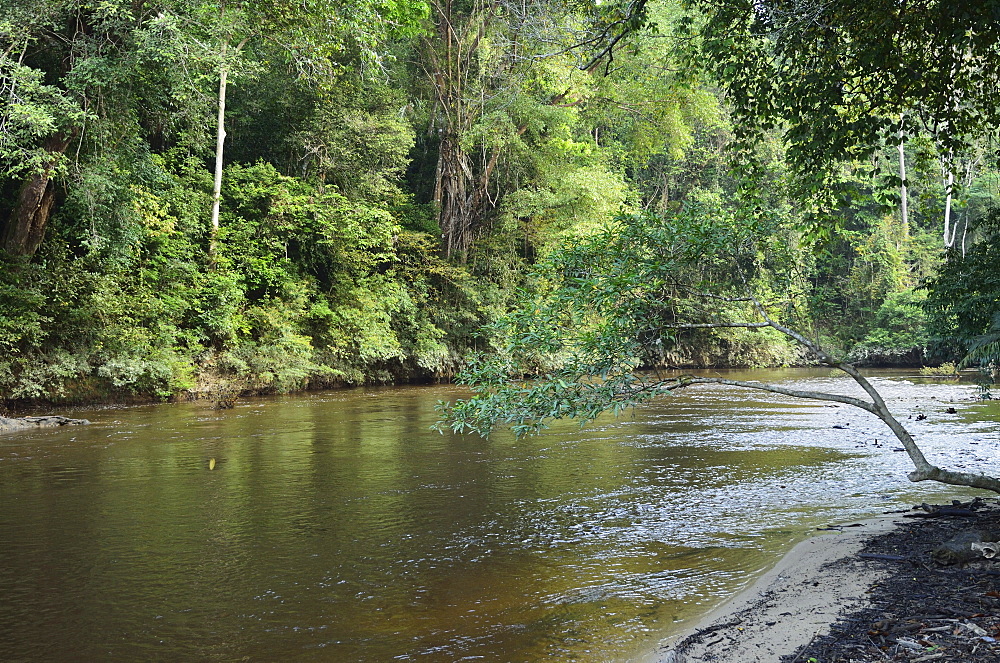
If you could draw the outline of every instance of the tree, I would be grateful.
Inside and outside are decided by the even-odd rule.
[[[692,1],[707,17],[697,25],[709,66],[724,83],[738,119],[738,132],[750,143],[762,129],[779,128],[788,144],[788,159],[798,179],[800,202],[821,212],[813,216],[813,235],[827,238],[844,220],[844,214],[865,192],[841,175],[846,165],[875,176],[874,158],[880,150],[895,145],[899,151],[898,183],[904,216],[915,210],[907,204],[913,190],[905,168],[905,143],[926,139],[941,172],[935,174],[936,197],[943,199],[941,235],[951,260],[965,253],[972,238],[968,231],[977,224],[968,207],[956,216],[956,197],[975,188],[976,172],[981,166],[983,140],[994,140],[1000,121],[1000,5],[994,0],[955,3],[939,0],[854,2],[850,1],[728,0],[721,2]],[[953,279],[961,271],[970,272],[968,260],[936,285],[942,292],[991,288],[988,281],[960,286]],[[945,304],[961,309],[962,303]],[[938,334],[947,335],[938,323]]]
[[[940,345],[966,353],[962,365],[980,365],[990,383],[996,383],[1000,373],[1000,266],[1000,210],[994,208],[990,214],[980,221],[975,230],[980,239],[963,255],[953,248],[951,258],[927,285],[928,297],[926,306],[929,314],[931,331]]]
[[[955,177],[956,160],[982,133],[992,131],[1000,122],[1000,13],[994,0],[955,3],[939,0],[855,2],[848,0],[794,2],[789,0],[707,2],[696,0],[692,3],[708,16],[701,32],[703,50],[713,71],[725,83],[745,140],[763,128],[780,127],[788,144],[788,155],[805,197],[830,213],[857,193],[836,175],[845,162],[864,163],[882,146],[897,146],[902,138],[925,132],[933,137],[944,162],[945,195],[950,197],[957,184]],[[945,212],[945,243],[950,247],[956,233],[949,212]],[[835,223],[836,217],[828,213],[823,220]]]
[[[902,444],[916,469],[908,475],[911,482],[928,480],[1000,491],[1000,479],[964,472],[949,471],[932,465],[868,380],[852,365],[833,356],[816,341],[775,320],[778,316],[800,320],[803,308],[793,255],[786,250],[785,231],[775,218],[751,208],[731,210],[689,204],[679,214],[625,216],[603,233],[554,253],[538,272],[538,294],[501,322],[499,337],[506,341],[493,355],[480,357],[464,376],[477,395],[443,408],[455,431],[475,431],[485,435],[497,424],[507,424],[519,435],[538,431],[552,419],[573,418],[586,422],[609,410],[616,414],[629,407],[699,384],[721,384],[802,398],[838,402],[862,409],[882,420]],[[658,370],[687,335],[753,330],[795,343],[822,364],[846,373],[863,391],[865,397],[793,389],[771,384],[688,375],[661,375]]]
[[[595,183],[610,171],[620,174],[661,153],[676,159],[691,142],[692,126],[700,119],[717,113],[716,98],[678,67],[676,48],[666,40],[645,39],[626,52],[616,29],[634,30],[642,21],[632,11],[670,26],[681,14],[676,2],[667,2],[648,12],[643,1],[630,10],[628,3],[555,3],[542,0],[526,3],[442,0],[431,4],[430,26],[420,44],[416,63],[426,86],[428,113],[426,132],[436,161],[430,200],[436,208],[444,255],[465,257],[475,238],[482,236],[492,223],[518,208],[521,212],[542,206],[526,204],[528,198],[558,200],[559,179],[584,181],[584,167],[592,168]]]
[[[226,104],[228,79],[233,65],[229,58],[240,53],[246,44],[255,33],[254,29],[247,30],[246,26],[240,26],[245,34],[234,46],[232,42],[237,25],[227,13],[225,0],[218,3],[218,15],[221,32],[218,38],[218,97],[217,106],[215,159],[211,222],[213,236],[218,233],[224,159]]]
[[[229,79],[234,71],[251,72],[261,64],[245,57],[247,45],[257,40],[264,44],[257,51],[262,60],[268,52],[285,54],[302,74],[317,79],[335,77],[343,63],[337,63],[337,56],[351,49],[363,65],[377,62],[380,56],[378,46],[389,38],[414,32],[419,19],[427,12],[420,0],[358,0],[354,2],[333,2],[322,0],[304,5],[283,0],[250,3],[239,0],[183,0],[175,4],[173,16],[160,15],[157,20],[176,36],[175,59],[211,66],[217,79],[215,130],[213,202],[211,216],[211,229],[213,236],[218,233],[226,135],[226,104]]]
[[[936,136],[945,152],[962,148],[981,131],[997,125],[1000,73],[998,54],[1000,18],[994,0],[957,4],[932,0],[901,3],[886,1],[860,4],[846,0],[807,2],[733,0],[699,5],[709,15],[703,31],[704,52],[710,57],[710,65],[727,84],[738,114],[757,121],[744,130],[787,122],[786,133],[796,165],[802,170],[831,163],[831,157],[869,153],[885,140],[895,145],[901,127],[922,127]]]
[[[519,95],[540,93],[525,86],[544,35],[533,30],[544,31],[552,8],[520,7],[515,3],[450,0],[431,1],[430,26],[421,41],[417,63],[432,94],[429,132],[436,133],[437,155],[432,198],[441,232],[442,249],[446,256],[464,256],[506,192],[497,169],[503,169],[503,160],[530,127],[523,115]],[[549,93],[548,104],[557,105],[564,101],[568,92]]]
[[[98,119],[101,93],[120,84],[127,67],[127,55],[134,50],[133,32],[138,19],[129,5],[111,1],[96,7],[57,2],[24,3],[17,0],[5,0],[0,6],[0,84],[3,99],[0,110],[0,196],[4,199],[0,209],[0,247],[11,256],[30,257],[39,248],[57,200],[55,181],[67,172],[67,153],[72,145],[80,145],[87,121]]]

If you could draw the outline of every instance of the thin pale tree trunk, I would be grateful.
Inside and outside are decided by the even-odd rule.
[[[906,171],[904,141],[904,133],[900,128],[898,148],[899,158],[899,167],[901,204],[900,211],[904,237],[909,236],[908,209],[908,193],[906,183]]]
[[[229,52],[229,41],[223,41],[220,50],[220,66],[216,138],[215,167],[213,193],[213,204],[211,220],[211,233],[210,252],[214,252],[216,237],[220,227],[221,190],[224,162],[224,148],[226,136],[225,125],[226,102],[229,67],[227,60]],[[239,53],[251,37],[247,36],[231,51]]]
[[[225,61],[229,44],[224,42],[221,49],[221,55],[222,63],[220,69],[217,122],[217,136],[215,158],[215,166],[212,215],[211,220],[213,249],[215,238],[219,229],[219,220],[221,204],[221,187],[224,161],[225,123],[226,96],[228,75],[228,67]]]
[[[966,245],[968,226],[968,212],[966,212],[963,217],[963,231],[961,244],[962,256],[964,259],[966,256]]]
[[[948,174],[946,182],[946,200],[944,216],[944,234],[943,238],[945,247],[950,248],[953,246],[957,229],[957,223],[954,229],[951,225],[951,211],[954,181],[954,173],[953,168],[950,162],[951,157],[949,156]]]

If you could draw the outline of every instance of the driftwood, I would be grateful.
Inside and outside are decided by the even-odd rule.
[[[979,543],[975,542],[971,543],[971,548],[974,552],[978,552],[982,554],[984,558],[991,559],[995,558],[1000,552],[1000,542],[992,541]]]
[[[963,564],[985,556],[989,558],[995,557],[1000,547],[997,541],[1000,537],[996,532],[969,531],[960,533],[934,550],[931,554],[932,558],[937,562],[944,565],[955,564]],[[985,553],[988,549],[990,554]]]
[[[973,508],[977,513],[976,524],[968,528],[968,519],[934,518],[911,521],[873,539],[859,556],[884,575],[869,591],[867,605],[856,612],[845,615],[811,646],[795,652],[799,661],[853,661],[869,663],[877,661],[897,661],[949,663],[1000,663],[1000,566],[991,563],[1000,560],[1000,553],[994,560],[972,561],[966,566],[941,566],[931,563],[927,553],[966,528],[979,531],[982,539],[989,539],[991,532],[1000,532],[1000,510],[990,499]],[[1000,545],[984,540],[979,545]],[[914,648],[911,643],[921,645],[921,651]]]
[[[903,517],[916,518],[960,517],[977,517],[976,510],[982,507],[985,503],[978,497],[966,503],[963,503],[954,499],[951,505],[930,505],[925,503],[913,508],[921,512],[913,513],[908,513]]]
[[[945,507],[932,512],[916,513],[907,514],[903,517],[912,518],[929,518],[952,517],[976,517],[976,512],[965,509],[958,509]]]

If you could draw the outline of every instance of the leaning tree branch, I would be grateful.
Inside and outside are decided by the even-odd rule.
[[[808,390],[795,389],[753,381],[743,381],[721,378],[690,376],[685,376],[657,386],[660,391],[672,391],[697,384],[719,384],[763,391],[805,399],[832,401],[857,407],[876,415],[874,405],[862,399],[844,395]]]
[[[872,400],[809,390],[800,390],[757,382],[732,380],[721,378],[686,376],[658,384],[659,391],[669,392],[695,384],[718,384],[764,391],[798,398],[836,402],[853,406],[873,414],[885,423],[902,445],[916,470],[907,475],[911,482],[930,480],[951,485],[974,487],[1000,493],[1000,479],[985,475],[947,470],[934,465],[928,461],[912,436],[891,412],[879,392],[853,365],[838,361],[826,352],[816,343],[797,332],[778,323],[769,317],[762,305],[755,301],[758,312],[765,319],[764,323],[704,323],[667,325],[672,328],[692,328],[731,327],[754,328],[770,327],[787,336],[806,348],[823,364],[842,371],[852,378]]]
[[[795,331],[779,324],[769,317],[763,307],[758,304],[758,310],[771,327],[791,338],[807,348],[824,364],[847,374],[870,396],[873,409],[868,409],[886,424],[901,443],[916,469],[910,476],[912,481],[918,481],[943,471],[927,461],[924,455],[910,434],[892,414],[878,390],[851,364],[838,361],[827,353],[817,344]],[[1000,481],[996,484],[1000,488]]]
[[[675,323],[663,325],[664,328],[675,329],[700,329],[723,328],[748,328],[752,329],[769,327],[773,326],[766,322],[759,323],[739,322],[719,322],[717,323]]]

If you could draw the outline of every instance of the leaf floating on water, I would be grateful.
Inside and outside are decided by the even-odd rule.
[[[210,471],[214,469],[216,465],[216,460],[214,457],[210,459],[208,464],[208,468]]]

